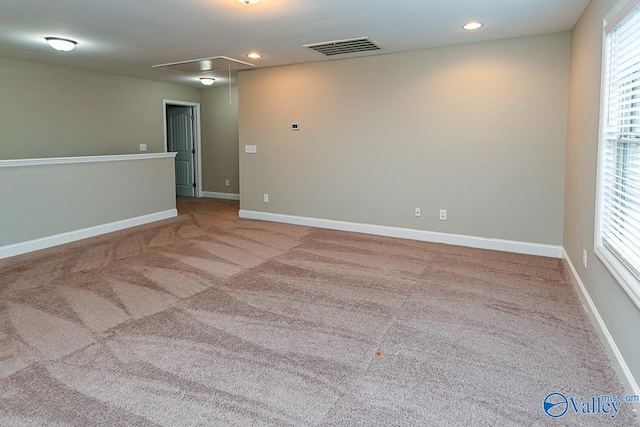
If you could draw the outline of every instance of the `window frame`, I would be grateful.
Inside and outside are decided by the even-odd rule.
[[[603,184],[605,176],[605,153],[607,149],[607,125],[608,97],[609,61],[608,40],[609,34],[640,5],[640,0],[621,0],[604,19],[603,26],[602,53],[601,86],[599,132],[598,143],[597,178],[595,214],[594,252],[636,305],[640,309],[640,280],[615,253],[604,244],[601,231],[601,223],[603,195]]]

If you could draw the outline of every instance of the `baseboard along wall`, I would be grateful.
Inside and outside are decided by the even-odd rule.
[[[240,196],[239,194],[231,193],[213,192],[203,191],[202,193],[202,197],[209,198],[228,200],[240,200]]]
[[[270,221],[344,231],[356,232],[361,233],[423,241],[435,243],[440,243],[484,249],[494,250],[556,258],[562,258],[562,247],[551,245],[479,237],[403,228],[332,220],[270,213],[240,209],[239,214],[240,218]]]
[[[630,389],[631,394],[640,395],[640,387],[635,379],[601,316],[598,311],[568,254],[563,248],[563,258],[566,261],[575,280],[574,283],[577,291],[583,300],[585,308],[597,325],[604,340],[603,344],[607,347],[608,351],[614,358],[614,361],[618,364],[617,369],[625,378]]]
[[[163,211],[109,223],[54,235],[0,247],[0,259],[6,258],[44,249],[104,234],[146,224],[178,216],[177,209],[171,209]]]

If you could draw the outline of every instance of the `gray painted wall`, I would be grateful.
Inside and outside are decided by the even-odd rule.
[[[0,210],[0,247],[131,218],[175,209],[174,158],[170,158],[48,165],[21,167],[0,167],[0,182],[16,185],[0,185],[0,200],[6,201]]]
[[[163,99],[199,102],[199,90],[187,87],[0,57],[0,97],[3,101],[0,110],[0,160],[34,158],[87,156],[139,153],[139,144],[145,143],[150,153],[164,151]],[[0,211],[0,246],[21,242],[149,214],[175,209],[175,193],[173,158],[154,160],[0,168],[0,200],[8,201]]]
[[[640,311],[596,256],[594,252],[594,240],[597,161],[600,107],[603,25],[603,20],[618,0],[594,0],[589,5],[574,29],[571,54],[571,63],[567,153],[564,235],[564,247],[635,378],[640,380],[640,340],[637,335],[640,328]],[[588,251],[588,269],[582,266],[582,250]]]
[[[7,159],[54,157],[139,153],[139,144],[144,143],[148,145],[148,152],[164,152],[164,140],[162,102],[164,98],[183,101],[200,102],[198,89],[182,86],[56,66],[0,57],[0,98],[2,102],[0,109],[0,160]]]
[[[200,89],[201,105],[201,112],[203,187],[203,191],[239,194],[238,149],[238,87],[232,85],[231,100],[228,86]],[[225,179],[229,179],[230,185],[225,187]]]
[[[564,185],[570,43],[570,32],[405,53],[244,71],[239,73],[239,116],[241,209],[400,227],[556,245],[562,245]],[[244,144],[257,144],[258,154],[244,154]],[[448,209],[448,221],[438,221],[439,209]],[[422,208],[422,218],[413,217],[414,207]],[[289,129],[293,122],[301,124],[298,133]],[[264,193],[270,194],[270,203],[262,203]]]

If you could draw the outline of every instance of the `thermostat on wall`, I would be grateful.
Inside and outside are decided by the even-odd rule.
[[[291,125],[291,129],[294,131],[298,131],[299,129],[299,125],[298,123],[294,123]]]

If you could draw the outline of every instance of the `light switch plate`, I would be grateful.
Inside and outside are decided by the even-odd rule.
[[[250,153],[252,154],[257,153],[257,146],[255,145],[245,145],[245,153]]]

